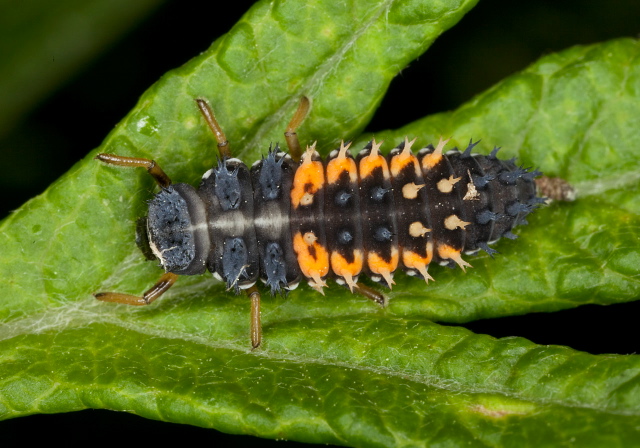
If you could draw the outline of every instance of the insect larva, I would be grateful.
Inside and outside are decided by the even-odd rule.
[[[464,268],[470,266],[461,255],[483,250],[492,255],[496,252],[489,245],[502,237],[516,238],[510,231],[545,199],[536,196],[535,177],[541,173],[516,166],[513,160],[504,161],[496,158],[497,148],[488,155],[471,154],[476,143],[472,143],[462,152],[454,149],[445,153],[446,140],[412,153],[413,142],[406,139],[385,157],[380,152],[381,143],[371,142],[353,158],[344,142],[323,161],[312,145],[302,154],[295,131],[307,114],[310,102],[304,96],[284,135],[291,154],[282,153],[277,145],[250,168],[231,155],[226,138],[207,102],[198,98],[198,106],[217,139],[222,158],[217,165],[205,173],[198,189],[183,183],[174,184],[153,160],[98,154],[97,159],[112,165],[145,167],[162,188],[149,203],[149,211],[137,236],[143,251],[159,261],[165,273],[155,285],[141,297],[109,292],[95,294],[99,300],[136,305],[149,304],[167,290],[180,275],[198,275],[209,271],[237,293],[245,289],[252,298],[252,345],[257,348],[261,341],[259,313],[260,295],[255,285],[259,277],[272,294],[296,288],[302,279],[322,293],[328,277],[384,305],[384,295],[357,282],[362,273],[391,289],[395,271],[402,269],[410,275],[429,281],[428,267],[431,262]]]

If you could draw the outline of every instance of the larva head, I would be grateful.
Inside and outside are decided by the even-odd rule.
[[[204,273],[206,269],[205,264],[210,248],[210,244],[205,207],[196,190],[188,184],[174,184],[162,189],[150,202],[146,229],[148,245],[152,253],[160,262],[165,271],[183,275],[195,275]]]

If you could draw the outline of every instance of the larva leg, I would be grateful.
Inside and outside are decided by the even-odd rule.
[[[230,145],[222,129],[216,119],[213,110],[206,100],[197,97],[196,102],[204,118],[215,137],[218,143],[219,152],[221,157],[226,158],[231,158],[232,156]],[[251,315],[250,319],[251,323],[250,331],[252,348],[255,349],[261,345],[262,333],[260,315],[261,297],[260,293],[256,287],[253,286],[245,291],[249,297],[251,302]]]
[[[302,123],[308,114],[310,106],[310,101],[306,96],[302,96],[298,107],[287,127],[284,135],[288,146],[290,155],[294,161],[298,162],[302,156],[302,152],[297,135],[296,130]]]
[[[261,298],[260,293],[255,285],[246,291],[251,301],[251,313],[250,317],[251,321],[251,325],[250,329],[252,348],[255,349],[261,345],[262,336],[261,317],[260,311],[261,307]]]
[[[171,273],[164,273],[159,281],[141,296],[110,292],[104,292],[93,294],[97,299],[102,301],[141,306],[150,304],[165,292],[174,284],[178,277],[178,275]]]
[[[387,303],[387,299],[384,294],[374,289],[367,286],[360,282],[359,281],[354,289],[354,292],[363,296],[375,302],[381,306],[385,307]]]
[[[138,167],[145,168],[148,172],[161,187],[167,187],[171,184],[171,180],[155,161],[147,159],[120,156],[112,154],[101,153],[96,156],[95,159],[108,164],[125,167]]]
[[[231,152],[230,145],[225,135],[215,117],[213,110],[206,100],[197,97],[196,102],[207,124],[213,133],[218,143],[217,145],[221,158],[231,158]]]

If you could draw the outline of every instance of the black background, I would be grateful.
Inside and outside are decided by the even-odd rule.
[[[138,97],[165,72],[182,64],[207,48],[219,33],[228,31],[247,9],[251,1],[224,2],[224,6],[192,0],[168,2],[34,110],[0,144],[4,164],[11,164],[13,175],[0,179],[3,196],[0,206],[0,219],[41,191],[93,148],[97,147],[112,128],[135,104]],[[618,37],[637,37],[640,32],[640,3],[636,0],[541,0],[526,2],[507,0],[483,0],[456,26],[439,38],[427,53],[408,67],[394,80],[381,108],[367,129],[372,131],[399,127],[428,114],[453,109],[507,76],[524,68],[542,56],[574,45],[594,43]],[[213,430],[147,420],[133,415],[100,410],[89,410],[67,414],[34,416],[1,422],[2,443],[6,446],[21,445],[45,436],[50,443],[77,446],[102,442],[108,445],[142,443],[146,445],[196,442],[269,446],[284,443],[244,436],[230,436]],[[635,353],[639,346],[635,322],[640,314],[640,302],[605,307],[587,306],[561,312],[484,320],[464,325],[474,331],[498,337],[523,336],[539,344],[565,345],[592,353]],[[412,100],[416,89],[430,91],[430,101],[417,104]]]

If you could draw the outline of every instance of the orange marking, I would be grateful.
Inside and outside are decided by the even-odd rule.
[[[293,247],[297,257],[298,263],[302,272],[305,277],[313,279],[318,286],[327,286],[321,278],[328,274],[329,270],[329,256],[327,251],[322,245],[318,243],[316,236],[312,232],[308,232],[303,235],[298,231],[293,238]]]
[[[422,160],[422,167],[425,169],[430,169],[436,166],[443,158],[442,151],[444,147],[449,140],[450,139],[444,140],[441,137],[437,146],[433,152],[425,156]]]
[[[399,175],[404,168],[411,163],[414,163],[415,168],[417,172],[418,166],[417,159],[411,151],[411,147],[417,139],[415,138],[409,142],[407,137],[405,137],[404,147],[403,151],[396,155],[391,158],[390,165],[390,170],[391,174],[395,177]]]
[[[301,164],[294,174],[293,186],[290,194],[292,207],[296,209],[301,205],[309,205],[313,203],[315,193],[323,187],[324,183],[324,169],[321,161],[313,161],[312,157],[315,153],[315,142],[311,147],[307,147],[307,151],[303,154]]]
[[[343,172],[348,171],[350,180],[353,184],[357,182],[357,167],[355,161],[352,157],[347,157],[347,150],[350,145],[350,142],[346,147],[342,141],[339,155],[335,158],[329,161],[326,169],[327,183],[336,183]]]
[[[391,252],[391,260],[387,262],[375,252],[369,252],[367,256],[367,263],[370,270],[374,273],[382,276],[386,280],[389,287],[395,283],[390,274],[397,269],[399,260],[398,249],[394,247]]]
[[[363,266],[363,253],[360,249],[353,252],[354,256],[354,261],[350,263],[340,254],[336,251],[331,252],[331,268],[336,275],[343,277],[352,292],[356,285],[353,278],[360,274]]]
[[[372,149],[369,155],[361,159],[359,166],[360,177],[363,178],[370,176],[371,174],[376,168],[381,167],[383,172],[384,179],[389,179],[389,170],[387,162],[385,158],[379,153],[379,149],[382,143],[376,144],[375,139],[372,144]]]
[[[427,267],[432,260],[433,254],[433,245],[430,241],[426,246],[427,252],[427,256],[423,257],[415,252],[409,251],[403,251],[403,261],[404,265],[408,268],[416,269],[424,278],[427,284],[429,280],[435,281],[427,272]]]
[[[457,250],[450,246],[445,244],[443,244],[438,246],[438,255],[443,259],[450,259],[456,262],[464,272],[466,267],[472,267],[471,265],[462,259],[460,250]]]

